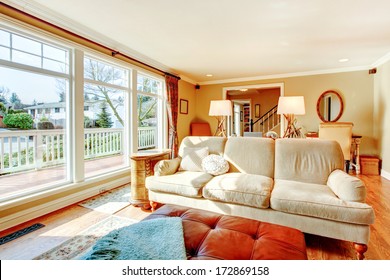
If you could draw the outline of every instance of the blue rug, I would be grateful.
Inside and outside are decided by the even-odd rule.
[[[108,234],[99,239],[90,251],[80,258],[82,260],[186,260],[186,255],[181,217],[171,217],[169,218],[161,218],[144,221],[114,230]]]

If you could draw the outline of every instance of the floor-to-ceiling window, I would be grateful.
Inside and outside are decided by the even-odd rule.
[[[100,54],[59,38],[17,25],[8,24],[0,25],[0,202],[60,186],[65,187],[77,184],[101,175],[110,176],[110,172],[129,168],[129,154],[138,150],[164,147],[166,136],[166,115],[163,96],[164,80],[160,76],[105,55]],[[83,156],[79,151],[82,146]]]
[[[84,60],[84,119],[85,149],[84,153],[85,163],[85,176],[88,177],[117,169],[123,167],[126,163],[124,151],[125,101],[126,97],[129,96],[129,71],[121,67],[92,57],[86,56]]]
[[[70,181],[69,167],[69,156],[67,114],[68,107],[67,102],[71,80],[71,50],[61,45],[32,36],[16,30],[0,28],[0,168],[0,198],[11,197],[25,193],[30,193],[51,186],[62,185]],[[24,176],[19,176],[22,172]]]
[[[138,135],[138,150],[161,148],[163,140],[163,133],[162,129],[164,126],[164,120],[162,112],[163,110],[163,102],[162,89],[163,81],[154,77],[149,76],[142,73],[139,73],[137,77],[137,113]]]

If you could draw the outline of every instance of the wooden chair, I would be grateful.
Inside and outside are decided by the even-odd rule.
[[[350,162],[352,159],[351,153],[352,137],[352,131],[353,123],[349,122],[327,122],[325,123],[320,123],[319,128],[319,138],[322,139],[333,140],[337,141],[340,145],[343,152],[345,162],[346,162],[345,168],[348,173]]]

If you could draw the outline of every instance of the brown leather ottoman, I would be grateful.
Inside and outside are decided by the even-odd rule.
[[[204,260],[208,259],[227,260],[300,260],[307,259],[305,240],[303,233],[298,230],[282,226],[249,219],[219,214],[212,212],[179,206],[169,205],[164,205],[145,219],[145,220],[167,216],[176,217],[181,217],[183,223],[185,244],[188,259],[200,259]]]

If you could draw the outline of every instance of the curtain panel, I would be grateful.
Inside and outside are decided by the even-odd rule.
[[[168,144],[168,148],[171,149],[171,158],[177,157],[178,153],[178,142],[177,129],[178,107],[178,82],[180,78],[169,75],[166,75],[165,78],[166,85],[167,103],[168,125],[169,129],[168,136],[169,134]]]

